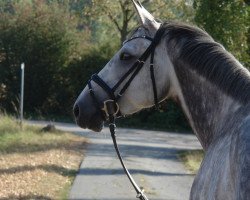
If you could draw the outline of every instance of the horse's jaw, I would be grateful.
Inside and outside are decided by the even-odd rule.
[[[95,132],[101,132],[104,126],[104,122],[102,122],[96,125],[91,126],[93,125],[91,125],[88,127],[87,128]]]
[[[75,119],[76,124],[80,127],[84,129],[89,129],[95,132],[101,132],[104,126],[104,124],[103,120],[98,117],[99,116],[94,115],[90,120],[86,121],[85,120],[81,120],[80,118]]]

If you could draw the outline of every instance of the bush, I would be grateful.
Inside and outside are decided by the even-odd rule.
[[[20,1],[19,3],[7,4],[12,9],[0,10],[0,93],[0,109],[4,109],[9,111],[13,111],[13,104],[17,104],[18,100],[20,80],[20,65],[23,61],[26,67],[25,70],[25,95],[24,104],[25,110],[32,112],[39,110],[44,113],[55,112],[53,111],[62,112],[62,107],[59,103],[59,99],[65,97],[63,93],[65,80],[63,76],[65,70],[71,61],[80,57],[84,50],[88,48],[88,34],[84,34],[76,29],[77,25],[77,20],[56,3],[47,4],[40,1],[31,1],[34,3],[29,3],[29,1]]]
[[[178,105],[174,102],[170,100],[168,100],[161,105],[162,107],[160,111],[155,110],[154,108],[145,110],[139,113],[125,119],[120,119],[118,120],[118,124],[124,127],[138,128],[151,129],[158,130],[179,131],[183,132],[184,131],[191,131],[191,129],[182,111]]]
[[[249,44],[249,22],[250,18],[249,13],[249,5],[241,0],[213,0],[215,1],[207,0],[195,0],[194,5],[196,9],[196,13],[195,20],[197,24],[201,26],[217,41],[223,44],[227,50],[228,50],[247,67],[250,68],[249,63],[250,63]]]

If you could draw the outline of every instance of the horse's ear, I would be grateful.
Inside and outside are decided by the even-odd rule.
[[[156,27],[157,29],[159,25],[159,23],[155,21],[154,17],[144,8],[140,2],[141,1],[137,1],[133,0],[132,1],[139,16],[141,24],[145,27],[148,28]]]

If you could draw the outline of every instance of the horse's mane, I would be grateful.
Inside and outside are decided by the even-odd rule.
[[[163,24],[163,28],[165,28],[167,44],[167,48],[171,59],[175,67],[177,66],[180,67],[188,66],[190,69],[195,71],[213,84],[214,84],[221,90],[232,97],[236,100],[244,104],[250,103],[250,75],[249,71],[244,68],[232,55],[225,50],[223,46],[216,42],[204,31],[196,27],[191,26],[183,24],[172,22],[167,22]]]

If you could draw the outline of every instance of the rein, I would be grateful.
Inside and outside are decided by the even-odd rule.
[[[121,155],[119,149],[116,139],[116,133],[115,129],[116,127],[115,122],[115,118],[120,115],[120,111],[119,106],[117,102],[122,96],[129,86],[135,77],[143,67],[145,62],[151,54],[150,63],[150,74],[153,88],[154,100],[155,107],[158,108],[159,102],[158,103],[157,91],[154,72],[154,63],[153,65],[155,49],[159,43],[164,33],[165,29],[161,26],[160,26],[155,35],[153,39],[147,36],[143,36],[135,37],[125,41],[125,43],[134,39],[143,38],[151,41],[150,45],[140,57],[112,88],[101,78],[96,74],[92,75],[91,79],[88,82],[89,92],[95,105],[97,109],[101,114],[104,120],[109,122],[109,127],[114,146],[118,157],[125,172],[130,181],[134,188],[137,194],[137,198],[141,200],[149,200],[146,196],[136,183],[132,177],[125,164],[124,163]],[[98,100],[92,87],[91,81],[93,81],[103,89],[108,95],[109,99],[100,104]],[[115,96],[115,93],[119,87],[125,80],[130,75],[131,75],[127,81]]]

